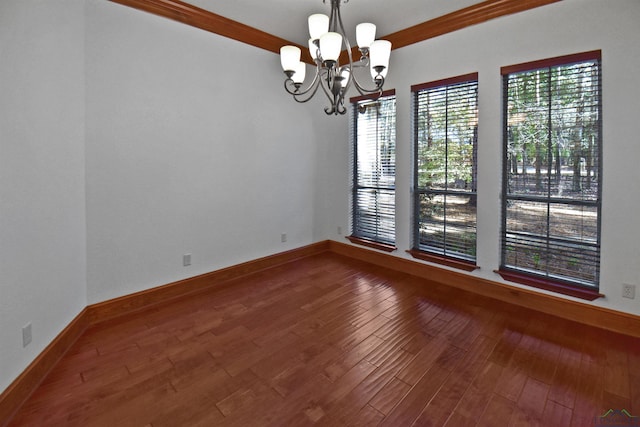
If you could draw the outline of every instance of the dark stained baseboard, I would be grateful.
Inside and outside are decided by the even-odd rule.
[[[89,325],[88,323],[87,308],[85,308],[77,315],[18,377],[9,386],[0,396],[0,426],[7,424],[13,415],[22,405],[39,385],[72,345],[82,334]]]
[[[625,313],[484,279],[467,274],[430,265],[349,244],[328,240],[265,257],[198,276],[88,306],[61,332],[0,396],[0,426],[4,426],[44,379],[54,366],[89,326],[160,304],[192,293],[205,291],[231,280],[262,271],[306,257],[326,252],[330,252],[377,266],[390,269],[491,298],[626,335],[640,337],[640,317]]]
[[[295,249],[279,253],[218,270],[157,287],[87,306],[89,324],[96,324],[138,310],[147,308],[156,304],[163,303],[175,298],[198,292],[206,291],[224,282],[261,271],[302,258],[328,251],[330,246],[328,240]]]
[[[330,250],[335,253],[376,265],[403,272],[439,283],[498,300],[531,309],[588,325],[631,336],[640,337],[640,317],[630,314],[546,294],[535,291],[476,277],[472,275],[442,268],[394,256],[388,254],[330,240]]]

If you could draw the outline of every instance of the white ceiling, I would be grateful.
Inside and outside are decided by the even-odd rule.
[[[314,13],[330,14],[330,0],[299,0],[186,0],[191,4],[290,41],[306,46],[308,38],[307,17]],[[349,0],[346,4],[343,0],[341,11],[344,26],[350,41],[355,45],[355,26],[362,22],[371,22],[377,25],[377,38],[381,37],[483,1],[476,0]]]

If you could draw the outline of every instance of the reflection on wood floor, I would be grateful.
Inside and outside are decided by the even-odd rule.
[[[610,408],[640,416],[640,340],[571,322],[328,253],[304,259],[220,285],[210,290],[92,327],[84,333],[16,415],[10,426],[378,426],[528,426],[595,426]]]

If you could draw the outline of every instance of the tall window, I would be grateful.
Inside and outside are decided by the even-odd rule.
[[[600,50],[537,62],[502,68],[504,91],[504,137],[502,255],[500,272],[506,279],[588,299],[598,298],[600,246],[601,174],[601,77]]]
[[[477,92],[478,88],[477,73],[449,79],[413,86],[414,134],[413,249],[409,252],[415,257],[470,270],[475,269],[476,249],[476,212],[477,188],[476,169],[477,147]]]
[[[376,100],[357,98],[352,99],[351,122],[353,172],[352,195],[352,235],[349,240],[388,251],[395,249],[395,169],[396,103],[394,91],[388,91]]]

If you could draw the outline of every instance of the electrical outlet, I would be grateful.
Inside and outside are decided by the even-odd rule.
[[[29,321],[22,329],[23,347],[25,347],[31,343],[32,339],[32,326],[30,322]]]
[[[337,229],[337,233],[338,235],[342,235],[342,227],[338,226]]]
[[[183,266],[190,266],[191,264],[191,254],[189,253],[183,255]]]
[[[635,290],[636,286],[635,285],[627,284],[623,284],[622,295],[625,298],[634,299],[635,297]]]
[[[287,235],[286,233],[282,233],[281,236],[281,242],[287,242]]]

